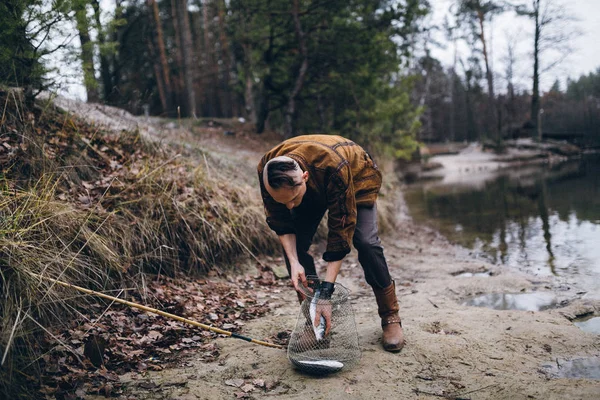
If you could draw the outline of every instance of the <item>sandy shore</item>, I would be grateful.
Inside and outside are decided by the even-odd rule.
[[[403,399],[422,398],[501,399],[596,399],[600,390],[600,380],[555,378],[566,371],[572,359],[600,356],[600,338],[577,328],[567,317],[599,309],[598,305],[579,300],[571,302],[565,307],[540,312],[524,311],[501,311],[460,305],[464,299],[480,293],[497,293],[546,292],[556,290],[551,282],[505,270],[472,258],[467,251],[451,245],[434,231],[413,225],[407,219],[398,235],[385,241],[391,271],[396,281],[407,344],[400,354],[385,353],[380,346],[380,330],[374,297],[365,283],[354,252],[346,258],[339,281],[351,290],[362,356],[358,366],[324,378],[306,376],[296,371],[287,359],[284,351],[263,347],[232,339],[218,339],[221,357],[215,363],[207,363],[191,358],[183,360],[179,367],[145,375],[123,376],[129,392],[137,398],[166,399],[225,399],[238,397],[296,399]],[[265,338],[294,327],[299,309],[293,291],[289,289],[278,293],[266,290],[260,295],[272,305],[273,312],[246,325],[244,333],[256,338]],[[269,390],[256,386],[246,393],[240,388],[257,380],[266,380]],[[459,277],[457,273],[489,271],[493,276]],[[240,387],[232,386],[232,382],[240,382]]]

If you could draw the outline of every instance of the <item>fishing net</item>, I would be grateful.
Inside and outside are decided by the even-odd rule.
[[[334,289],[331,299],[326,300],[317,298],[320,294],[319,289],[321,281],[315,277],[308,277],[308,288],[302,288],[306,298],[302,303],[296,326],[292,333],[288,347],[288,358],[297,369],[310,374],[324,375],[346,369],[356,364],[361,357],[353,310],[349,300],[349,290],[339,283],[334,283]],[[330,306],[332,311],[330,332],[325,336],[324,319],[319,327],[313,327],[315,309],[318,304]]]

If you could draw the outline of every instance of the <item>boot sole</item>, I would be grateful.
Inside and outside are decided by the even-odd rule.
[[[396,353],[400,352],[403,348],[405,346],[400,346],[402,347],[384,347],[384,350],[388,352],[395,353]]]

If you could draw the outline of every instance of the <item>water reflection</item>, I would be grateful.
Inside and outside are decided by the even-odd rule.
[[[464,182],[449,184],[430,182],[411,185],[404,193],[412,216],[416,221],[432,224],[451,240],[489,256],[492,262],[503,264],[540,275],[555,275],[576,280],[592,296],[600,297],[600,202],[600,157],[590,157],[580,162],[563,164],[554,168],[529,167],[506,172],[490,180],[471,185],[477,178],[465,176]]]
[[[600,317],[592,317],[590,318],[589,318],[577,321],[574,322],[575,325],[584,331],[587,332],[600,335]]]
[[[591,358],[583,358],[571,360],[563,360],[559,361],[560,368],[553,368],[555,377],[566,378],[572,378],[600,380],[600,358],[595,357]],[[550,366],[545,366],[546,368],[550,368]]]
[[[476,273],[470,272],[465,272],[455,275],[457,277],[489,277],[492,275],[488,272],[474,272]]]
[[[515,294],[493,293],[475,297],[465,301],[463,305],[489,308],[497,310],[511,310],[534,311],[541,311],[555,307],[557,303],[556,298],[552,293],[531,293]]]

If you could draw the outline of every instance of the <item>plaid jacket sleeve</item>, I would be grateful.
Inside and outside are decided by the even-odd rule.
[[[326,252],[323,255],[323,259],[328,262],[341,260],[350,252],[352,239],[354,232],[357,218],[356,207],[355,192],[349,168],[345,167],[331,175],[327,185],[328,228],[328,235]]]

